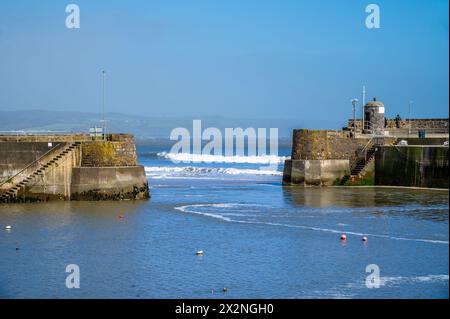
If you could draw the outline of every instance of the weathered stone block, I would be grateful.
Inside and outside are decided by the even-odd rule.
[[[286,160],[285,163],[283,175],[283,184],[287,185],[291,184],[309,186],[330,186],[335,185],[346,175],[350,173],[350,166],[348,158],[347,160]]]

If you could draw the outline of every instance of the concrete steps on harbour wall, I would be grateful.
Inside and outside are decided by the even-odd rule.
[[[36,160],[29,164],[23,169],[6,181],[0,184],[1,189],[0,202],[9,203],[7,202],[25,201],[27,200],[26,189],[36,184],[42,176],[44,176],[55,167],[59,165],[72,155],[74,151],[78,150],[80,146],[80,142],[73,142],[71,143],[63,143],[48,152]]]

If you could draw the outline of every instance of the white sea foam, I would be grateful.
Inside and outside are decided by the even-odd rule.
[[[286,156],[267,155],[253,156],[241,156],[237,155],[233,156],[213,155],[209,154],[201,154],[179,153],[173,153],[161,152],[156,155],[173,161],[184,162],[191,162],[198,163],[202,162],[207,163],[240,163],[263,164],[283,164],[285,160],[291,158]]]
[[[298,228],[331,233],[342,234],[343,230],[325,228],[302,225],[284,224],[280,223],[256,221],[252,220],[238,220],[229,218],[220,213],[213,213],[200,211],[196,208],[210,207],[221,208],[233,208],[245,206],[254,206],[252,205],[233,203],[221,203],[219,204],[198,204],[181,206],[175,207],[175,209],[186,213],[190,213],[220,219],[228,222],[254,224],[260,224],[293,228]],[[448,241],[428,239],[412,238],[400,237],[381,234],[375,234],[345,231],[346,234],[352,236],[365,236],[382,238],[394,240],[411,241],[439,244],[444,244],[449,245]]]
[[[232,222],[233,220],[227,217],[217,214],[200,212],[192,210],[189,210],[190,207],[194,207],[192,208],[199,207],[211,206],[216,207],[228,207],[224,205],[230,205],[228,204],[192,204],[194,205],[190,205],[175,207],[175,209],[181,211],[181,212],[192,213],[201,215],[214,218],[223,220],[228,222]]]
[[[437,275],[432,275],[410,276],[380,276],[380,286],[387,286],[385,287],[403,285],[407,284],[428,283],[432,283],[449,281],[449,275],[445,274],[441,274]],[[346,284],[346,288],[350,288],[353,289],[358,288],[362,289],[362,288],[366,289],[365,281],[359,281]]]
[[[210,167],[200,167],[188,166],[180,167],[158,166],[146,166],[145,169],[147,176],[152,177],[166,178],[175,177],[199,177],[223,175],[249,175],[272,176],[281,176],[282,172],[281,171],[266,169],[246,169],[232,168]]]
[[[425,275],[421,276],[416,276],[408,277],[402,276],[384,277],[380,277],[380,285],[382,286],[386,286],[407,283],[418,283],[423,282],[421,283],[434,282],[449,281],[449,275]]]

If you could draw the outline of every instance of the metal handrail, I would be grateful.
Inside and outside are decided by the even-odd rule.
[[[47,171],[48,171],[48,173],[55,169],[55,166],[53,165],[49,167]],[[32,187],[38,183],[38,181],[34,181],[34,183],[30,184],[28,184],[28,187]],[[67,157],[63,158],[65,157],[62,158],[62,163],[63,163],[69,159]],[[81,148],[80,149],[81,151]]]
[[[37,159],[32,162],[19,171],[19,172],[12,176],[1,182],[0,183],[0,187],[7,183],[8,181],[12,181],[15,178],[21,174],[33,165],[37,163],[47,155],[50,153],[63,145],[63,143],[59,143],[61,144],[58,144],[54,147],[49,150]]]
[[[366,151],[365,150],[373,140],[374,138],[375,137],[371,137],[365,145],[362,150],[362,151]]]
[[[364,151],[364,158],[366,162],[367,160],[367,150],[368,146],[372,144],[373,142],[374,136],[372,136],[368,141],[360,152],[361,155]]]

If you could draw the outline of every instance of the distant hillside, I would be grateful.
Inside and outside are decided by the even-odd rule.
[[[142,139],[149,138],[167,138],[172,130],[177,127],[184,127],[192,132],[192,119],[198,119],[202,120],[203,129],[207,127],[216,127],[222,130],[226,127],[243,127],[265,128],[276,127],[279,131],[279,137],[286,138],[290,138],[292,133],[292,129],[298,127],[302,127],[302,123],[298,122],[294,119],[292,121],[271,119],[241,119],[217,117],[197,117],[189,118],[185,117],[175,118],[151,117],[122,114],[120,113],[106,113],[107,131],[132,133],[138,138]],[[35,131],[46,130],[72,132],[87,132],[89,128],[95,125],[100,126],[101,115],[97,113],[52,111],[44,110],[22,110],[20,111],[0,111],[0,131],[22,130]]]

